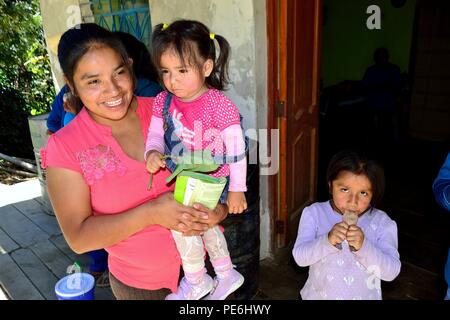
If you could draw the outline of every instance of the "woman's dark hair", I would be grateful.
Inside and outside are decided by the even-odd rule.
[[[164,24],[159,24],[154,27],[152,38],[152,56],[156,67],[160,69],[160,60],[163,53],[169,50],[173,50],[180,58],[181,61],[186,61],[191,65],[201,70],[202,65],[208,58],[213,61],[213,69],[209,77],[206,78],[206,84],[210,87],[220,90],[224,90],[229,83],[228,68],[228,62],[231,49],[227,40],[223,37],[219,35],[212,35],[207,27],[201,22],[190,20],[178,20],[167,26]],[[216,39],[220,50],[219,55],[216,60],[216,48],[215,41]]]
[[[347,171],[360,176],[362,174],[366,176],[372,185],[372,197],[371,204],[375,207],[380,205],[385,189],[384,169],[374,160],[370,160],[368,156],[361,152],[353,150],[344,150],[334,155],[330,161],[327,171],[327,181],[331,184],[339,175],[343,171]]]
[[[113,33],[118,36],[124,45],[127,51],[129,56],[133,61],[133,70],[136,77],[142,77],[158,82],[158,74],[157,70],[152,61],[150,53],[145,44],[132,35],[125,32],[117,31]]]
[[[75,107],[77,111],[81,110],[83,103],[79,98],[74,83],[73,78],[75,70],[80,59],[93,48],[107,47],[112,49],[120,55],[133,80],[133,89],[136,83],[133,71],[128,62],[129,56],[124,46],[118,37],[111,32],[93,23],[82,23],[66,31],[62,36],[58,45],[58,59],[62,70],[70,86],[76,92],[72,92],[72,97],[70,102]]]

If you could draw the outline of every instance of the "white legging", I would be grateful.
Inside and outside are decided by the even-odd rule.
[[[208,253],[211,261],[215,261],[224,258],[229,257],[226,240],[218,225],[206,231],[202,236],[183,236],[182,233],[172,230],[172,234],[181,258],[184,272],[193,273],[201,271],[204,267],[204,245]]]

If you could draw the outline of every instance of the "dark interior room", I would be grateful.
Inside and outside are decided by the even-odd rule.
[[[325,0],[323,9],[322,62],[319,131],[319,163],[318,196],[320,201],[328,200],[328,187],[326,181],[326,166],[333,154],[342,148],[361,149],[375,156],[384,167],[386,179],[386,189],[381,209],[397,222],[399,238],[399,251],[403,269],[398,278],[391,283],[383,283],[384,299],[441,299],[445,296],[446,286],[444,271],[449,245],[449,213],[437,204],[432,193],[432,185],[450,149],[450,14],[450,3],[446,1],[422,1],[418,0],[388,1],[343,1]],[[368,17],[363,9],[372,4],[379,5],[383,10],[381,16],[381,28],[372,30],[357,27]],[[384,63],[384,72],[373,72]]]

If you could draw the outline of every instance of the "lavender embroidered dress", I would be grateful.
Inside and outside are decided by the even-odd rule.
[[[384,212],[377,209],[373,209],[360,216],[356,225],[362,229],[365,237],[362,247],[356,253],[349,250],[348,242],[343,242],[341,250],[331,245],[328,241],[328,233],[335,224],[342,221],[342,216],[333,210],[329,201],[316,203],[304,209],[300,221],[298,235],[293,250],[293,255],[298,265],[303,266],[310,266],[308,279],[300,292],[303,300],[378,300],[382,299],[380,280],[391,281],[396,278],[400,271],[401,264],[398,251],[397,227],[395,222]]]

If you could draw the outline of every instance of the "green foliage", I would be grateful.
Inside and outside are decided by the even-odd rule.
[[[51,74],[50,62],[46,49],[38,0],[0,0],[0,103],[2,118],[9,117],[0,121],[0,130],[2,137],[0,144],[0,152],[7,152],[4,150],[10,150],[13,143],[19,143],[18,149],[27,149],[30,151],[16,151],[21,154],[29,154],[32,149],[31,145],[22,145],[30,143],[27,116],[36,115],[50,111],[50,107],[55,95]],[[3,136],[8,132],[16,132],[18,127],[22,129],[18,131],[19,136],[14,135],[9,141],[5,140]],[[12,154],[17,153],[12,150]]]

